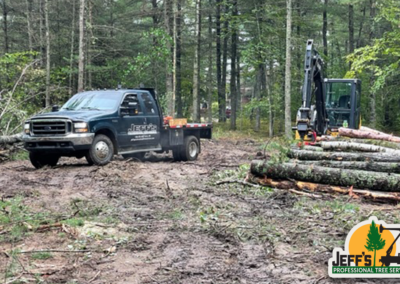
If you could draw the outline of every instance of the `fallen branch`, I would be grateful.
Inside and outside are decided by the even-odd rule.
[[[294,180],[290,181],[280,181],[264,178],[260,178],[253,175],[249,174],[247,178],[248,181],[259,184],[265,186],[272,186],[279,189],[292,191],[293,189],[297,189],[297,192],[301,191],[305,191],[306,193],[313,192],[319,192],[323,193],[336,194],[349,195],[351,194],[375,201],[383,202],[387,201],[396,202],[400,202],[400,193],[394,192],[381,192],[369,190],[351,189],[348,187],[334,186],[330,185],[307,182],[297,181]]]
[[[217,185],[233,183],[236,183],[241,184],[247,186],[255,187],[259,187],[261,186],[250,183],[246,181],[234,180],[222,180],[224,181],[219,181],[214,184]]]
[[[355,188],[370,189],[380,191],[400,191],[400,175],[376,172],[356,170],[351,170],[323,167],[315,167],[306,165],[302,165],[290,163],[275,164],[271,164],[266,161],[253,160],[251,164],[251,173],[257,176],[266,176],[273,179],[281,179],[285,180],[289,179],[300,180],[308,182],[327,184],[339,186],[354,186]]]

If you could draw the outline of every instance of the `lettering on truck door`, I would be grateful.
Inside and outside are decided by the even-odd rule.
[[[120,109],[120,122],[118,126],[118,138],[119,144],[121,148],[128,148],[138,146],[146,145],[145,141],[141,139],[142,135],[146,132],[146,119],[141,105],[139,102],[137,94],[126,94],[121,104]]]
[[[150,94],[146,93],[142,93],[140,96],[143,106],[145,114],[146,131],[148,131],[144,134],[144,138],[148,145],[152,145],[154,146],[160,144],[160,123],[159,112],[156,104],[153,98]]]

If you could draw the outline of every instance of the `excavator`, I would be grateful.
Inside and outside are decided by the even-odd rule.
[[[309,39],[306,45],[306,49],[304,67],[304,80],[302,90],[302,104],[297,113],[296,126],[293,128],[296,132],[296,140],[311,141],[316,141],[318,136],[327,135],[337,136],[339,127],[347,127],[353,129],[358,129],[361,125],[360,107],[361,91],[361,81],[358,79],[331,79],[325,78],[323,73],[324,63],[320,55],[314,48],[313,40]]]
[[[399,234],[391,245],[386,252],[386,256],[382,256],[380,260],[379,260],[382,264],[382,266],[386,266],[386,267],[390,266],[391,263],[400,264],[400,254],[397,256],[391,256],[392,251],[395,243],[396,243],[400,236],[400,232]],[[400,228],[384,228],[381,223],[381,225],[379,227],[379,232],[381,233],[385,230],[389,230],[400,231]]]

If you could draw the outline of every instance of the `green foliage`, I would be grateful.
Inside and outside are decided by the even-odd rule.
[[[386,241],[382,239],[381,235],[379,232],[379,230],[374,221],[372,221],[368,234],[367,239],[367,245],[365,245],[365,248],[369,251],[374,251],[374,252],[376,256],[376,251],[379,250],[383,249],[385,246]],[[375,256],[374,258],[374,268],[375,266]]]

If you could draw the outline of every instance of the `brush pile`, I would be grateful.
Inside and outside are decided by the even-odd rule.
[[[276,159],[253,160],[247,181],[273,187],[285,189],[294,189],[304,193],[326,192],[348,194],[352,196],[363,196],[379,200],[385,200],[400,201],[400,137],[380,132],[363,126],[359,131],[340,127],[338,136],[322,136],[315,142],[307,145],[301,144],[288,150],[285,154],[285,158],[277,162]]]

